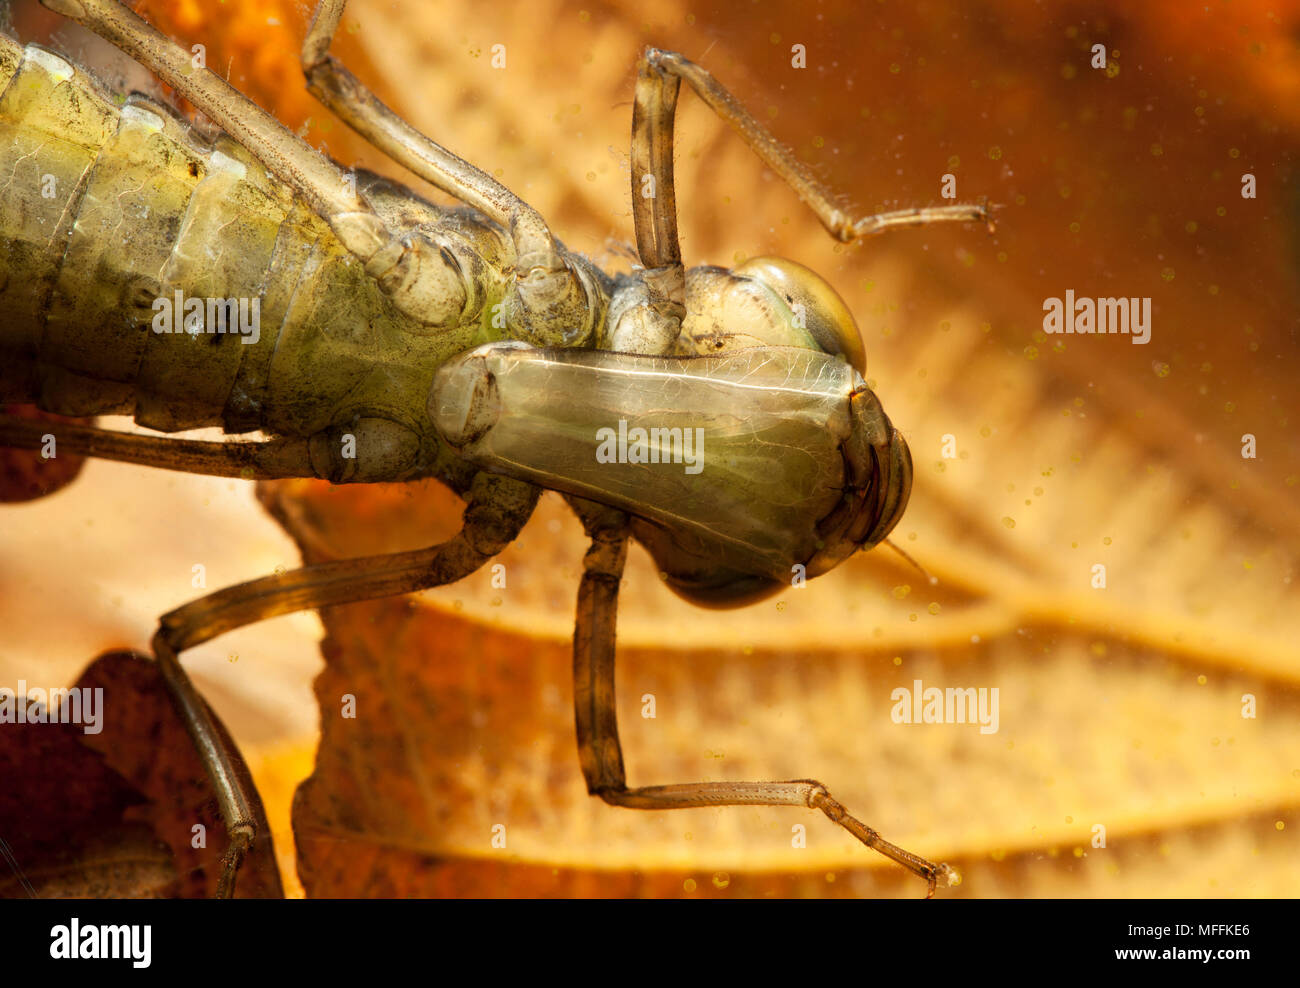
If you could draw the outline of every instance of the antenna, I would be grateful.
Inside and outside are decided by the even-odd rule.
[[[930,585],[936,585],[940,581],[927,570],[908,553],[889,539],[884,539],[883,543],[892,549],[897,553],[908,563],[924,576]]]

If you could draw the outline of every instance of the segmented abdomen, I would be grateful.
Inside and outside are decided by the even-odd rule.
[[[234,433],[260,429],[306,437],[354,417],[379,416],[422,432],[423,403],[432,373],[445,358],[487,338],[478,322],[432,335],[406,321],[313,212],[224,134],[209,144],[166,108],[136,95],[115,106],[84,72],[49,51],[0,38],[0,393],[2,400],[34,402],[48,411],[72,415],[129,414],[146,427],[167,431],[216,425]],[[185,299],[256,299],[260,315],[255,344],[229,333],[156,332],[159,298],[173,309],[177,291]],[[499,255],[500,236],[482,220],[401,199],[403,209],[457,228],[488,256]]]

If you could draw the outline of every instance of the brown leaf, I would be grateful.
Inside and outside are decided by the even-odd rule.
[[[150,896],[208,897],[215,893],[227,842],[211,785],[153,662],[130,652],[110,652],[91,663],[74,688],[103,691],[98,709],[100,732],[84,732],[94,722],[5,724],[0,735],[0,773],[7,782],[0,794],[0,836],[8,839],[15,862],[39,896],[135,897]],[[256,802],[260,836],[241,867],[236,897],[282,896],[265,814]],[[0,886],[0,892],[10,896],[27,894],[15,870]],[[205,847],[192,847],[196,826],[203,826]],[[236,753],[237,764],[249,783],[246,769]]]
[[[591,134],[624,134],[632,55],[647,38],[705,62],[803,156],[868,207],[933,201],[940,174],[955,172],[961,198],[985,195],[1001,206],[996,236],[952,229],[900,235],[848,253],[833,245],[727,130],[684,100],[678,132],[679,204],[688,263],[732,261],[731,245],[796,257],[832,278],[861,320],[874,385],[918,460],[914,499],[896,537],[941,579],[931,588],[882,549],[777,600],[735,613],[698,612],[670,597],[638,551],[630,562],[620,613],[620,715],[631,783],[813,776],[894,841],[962,868],[965,895],[1288,895],[1296,882],[1300,763],[1295,569],[1300,540],[1293,433],[1297,291],[1291,209],[1297,124],[1289,110],[1300,79],[1288,21],[1247,3],[1170,36],[1170,7],[892,8],[826,7],[817,21],[777,8],[743,16],[701,12],[689,28],[682,7],[601,11],[587,20],[563,4],[529,10],[570,43],[506,46],[522,58],[480,102],[455,104],[460,88],[437,83],[463,56],[456,31],[413,31],[409,11],[357,7],[360,39],[426,98],[403,109],[433,133],[445,132],[456,106],[475,110],[465,147],[544,149],[508,179],[563,230],[603,231],[613,203],[626,203],[626,174],[592,168]],[[422,596],[415,610],[377,603],[328,613],[320,762],[295,807],[308,891],[415,894],[917,893],[907,880],[817,818],[788,810],[714,809],[655,814],[609,809],[583,794],[573,746],[566,645],[582,547],[573,521],[550,500],[503,559],[508,588],[492,588],[490,571]],[[378,518],[375,499],[312,492],[293,502],[299,539],[401,548],[403,517],[425,517],[418,503]],[[1153,339],[1048,337],[1040,330],[1044,300],[1065,292],[1154,298]],[[922,686],[1000,688],[1000,731],[985,736],[973,725],[896,725],[893,690]],[[789,45],[800,40],[813,52],[813,71],[789,72]],[[1105,43],[1118,73],[1090,69],[1092,43]],[[342,691],[361,701],[356,722],[338,717]],[[1243,200],[1239,175],[1249,170],[1267,191]],[[809,848],[790,850],[792,824],[807,824]],[[656,694],[657,719],[639,717],[643,694]],[[507,848],[490,847],[492,824],[506,825]],[[1242,458],[1243,433],[1255,435],[1261,455]],[[538,99],[577,114],[536,115]],[[1095,564],[1106,566],[1106,589],[1093,588]],[[941,455],[945,435],[956,437],[957,458]],[[349,501],[368,521],[348,526]]]
[[[145,801],[143,796],[107,766],[101,755],[84,745],[79,724],[4,724],[0,754],[0,775],[6,782],[0,789],[0,836],[4,865],[0,880],[0,895],[7,897],[148,897],[172,894],[177,879],[171,853],[146,823],[124,819],[128,809]]]
[[[961,866],[964,895],[1292,895],[1298,876],[1295,556],[1300,538],[1300,450],[1295,441],[1297,59],[1294,11],[1256,0],[1191,12],[1173,4],[972,4],[727,6],[537,3],[484,19],[482,4],[447,2],[428,9],[352,0],[341,40],[371,51],[370,71],[341,55],[420,128],[500,177],[540,209],[565,241],[617,269],[632,238],[626,165],[634,57],[647,42],[680,50],[709,68],[831,184],[865,209],[935,203],[941,175],[956,174],[959,198],[987,195],[999,208],[996,235],[961,229],[905,232],[848,249],[830,243],[801,204],[685,91],[677,130],[678,203],[686,263],[733,264],[738,257],[779,252],[816,268],[840,290],[861,323],[874,387],[917,454],[918,482],[898,539],[944,581],[933,592],[882,550],[771,603],[727,615],[691,609],[664,592],[642,554],[633,552],[620,615],[622,721],[633,783],[790,772],[821,777],[850,807],[893,839]],[[421,846],[441,864],[439,892],[505,893],[512,885],[551,893],[675,894],[748,894],[774,890],[738,872],[714,885],[739,836],[768,849],[764,874],[787,874],[789,826],[806,822],[810,848],[795,863],[799,894],[916,893],[915,884],[849,843],[822,819],[794,811],[684,810],[665,823],[583,797],[569,723],[567,677],[552,656],[540,698],[503,700],[502,718],[532,716],[545,768],[519,798],[574,807],[526,838],[534,864]],[[197,532],[219,531],[267,569],[286,561],[256,536],[258,518],[226,523],[215,486],[140,469],[136,488],[105,473],[93,510],[38,524],[43,546],[77,533],[73,546],[138,546],[165,579],[129,640],[146,642],[154,615],[183,601]],[[518,637],[520,665],[565,646],[583,545],[571,518],[549,498],[506,562],[508,590],[492,588],[488,569],[419,603]],[[242,738],[263,739],[285,721],[311,723],[279,700],[284,622],[270,622],[232,665],[220,640],[208,667],[229,675],[207,691]],[[1070,288],[1089,295],[1151,296],[1157,306],[1152,344],[1041,334],[1041,302]],[[1001,732],[984,738],[967,725],[893,725],[889,690],[915,680],[1002,688]],[[139,590],[97,570],[94,581],[53,577],[29,560],[7,573],[9,590],[43,579],[74,614]],[[334,517],[352,542],[436,542],[437,526],[409,533],[421,506],[388,493],[393,516]],[[274,92],[299,94],[296,30],[293,42],[234,61],[235,80],[273,63]],[[485,692],[473,655],[454,655],[467,704]],[[132,506],[167,504],[169,540],[157,542],[155,512],[129,525]],[[1090,69],[1088,48],[1105,42],[1118,74]],[[491,70],[483,44],[508,42],[509,70]],[[643,720],[635,700],[647,689],[660,697],[657,720]],[[1240,198],[1240,175],[1250,169],[1261,181],[1258,200]],[[793,43],[808,45],[809,69],[790,68]],[[1109,567],[1105,592],[1088,585],[1096,562]],[[1238,453],[1245,432],[1259,439],[1257,460]],[[1108,826],[1108,848],[1091,847],[1093,824]],[[1243,694],[1256,696],[1259,717],[1241,718]],[[329,150],[352,161],[335,123]],[[940,456],[945,434],[957,437],[958,459]],[[668,865],[707,843],[687,871]],[[234,3],[205,1],[219,24]],[[325,887],[330,861],[306,865]],[[397,661],[382,647],[375,680]],[[30,651],[45,658],[53,625]],[[487,789],[471,774],[454,791]],[[656,671],[676,670],[670,693]]]
[[[72,482],[79,474],[85,461],[84,457],[56,451],[56,456],[46,459],[39,450],[28,450],[0,447],[0,502],[21,502],[47,496]],[[63,417],[40,411],[32,405],[0,405],[0,414],[55,423],[62,422],[86,423],[91,420]]]

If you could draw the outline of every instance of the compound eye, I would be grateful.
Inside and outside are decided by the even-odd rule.
[[[717,609],[733,608],[752,604],[780,592],[787,584],[767,576],[744,572],[716,562],[717,553],[702,543],[696,543],[693,547],[681,544],[692,540],[681,538],[659,524],[634,516],[630,519],[633,534],[652,556],[667,586],[682,598],[698,606]]]
[[[809,268],[788,259],[773,257],[758,257],[747,261],[735,269],[734,273],[753,279],[775,294],[796,318],[802,317],[807,332],[824,352],[843,355],[848,363],[865,377],[866,367],[865,352],[856,322],[846,304],[834,289],[820,276]]]

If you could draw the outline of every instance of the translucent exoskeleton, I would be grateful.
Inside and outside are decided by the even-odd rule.
[[[802,564],[810,577],[826,572],[858,547],[876,545],[896,523],[907,501],[911,467],[908,449],[853,366],[821,350],[779,346],[753,347],[690,358],[566,349],[539,350],[520,343],[487,344],[445,363],[436,376],[429,414],[446,441],[471,463],[624,510],[638,539],[651,550],[670,586],[695,603],[729,606],[775,592],[789,582],[792,564]]]
[[[231,434],[265,432],[270,440],[208,443],[0,416],[0,445],[36,449],[52,427],[62,450],[169,469],[248,479],[319,477],[338,483],[439,478],[467,500],[461,532],[424,550],[313,565],[213,592],[163,616],[151,646],[214,783],[230,841],[221,888],[228,895],[255,834],[248,799],[208,713],[177,658],[182,651],[234,628],[293,611],[414,591],[462,579],[514,540],[544,487],[564,493],[592,540],[579,587],[574,642],[576,722],[580,763],[590,792],[616,806],[659,809],[752,803],[812,807],[926,881],[929,894],[951,871],[895,846],[854,818],[816,780],[698,783],[628,788],[614,713],[616,599],[629,536],[645,544],[677,593],[704,606],[736,606],[776,591],[797,567],[814,576],[885,539],[907,506],[912,470],[907,446],[864,381],[865,353],[849,308],[817,274],[789,260],[759,257],[733,269],[683,267],[676,229],[672,126],[683,81],[798,193],[832,235],[846,242],[897,227],[947,221],[989,221],[986,206],[955,205],[853,218],[708,72],[677,54],[648,47],[639,57],[632,127],[633,215],[640,267],[616,278],[563,248],[537,212],[485,173],[407,125],[327,53],[345,2],[321,0],[302,49],[309,90],[379,150],[471,208],[445,210],[376,175],[349,172],[316,151],[116,0],[42,0],[124,50],[200,109],[229,135],[206,141],[169,108],[135,95],[118,106],[79,68],[56,54],[0,36],[0,170],[13,174],[0,208],[5,274],[0,280],[0,399],[67,415],[128,414],[159,433],[216,425]],[[41,175],[56,175],[58,195],[41,195]],[[652,199],[635,194],[648,176],[658,191]],[[174,299],[176,328],[157,322]]]

